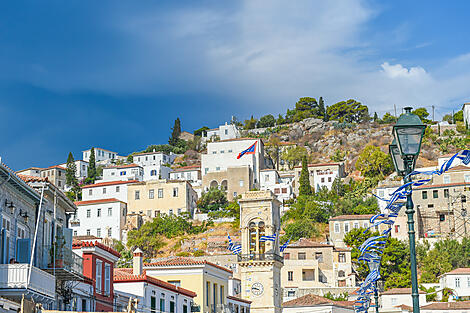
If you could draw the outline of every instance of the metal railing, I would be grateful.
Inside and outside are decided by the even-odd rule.
[[[55,297],[55,277],[33,266],[32,269],[29,284],[28,283],[28,278],[30,266],[29,264],[0,264],[0,289],[6,289],[10,288],[14,289],[23,288],[27,288],[41,293],[50,297]]]
[[[210,307],[210,312],[213,313],[233,313],[233,309],[228,305],[224,304],[212,304]]]
[[[239,262],[248,261],[278,261],[282,263],[283,263],[283,258],[279,255],[275,253],[266,253],[262,254],[239,254],[238,256],[238,260]]]
[[[54,245],[44,246],[45,261],[46,259],[45,265],[46,269],[58,269],[67,271],[76,274],[82,275],[83,271],[83,258],[72,252],[72,250],[66,247],[58,247]]]

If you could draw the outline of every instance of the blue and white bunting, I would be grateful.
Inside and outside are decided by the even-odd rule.
[[[229,234],[228,233],[228,238],[229,242],[228,249],[229,250],[234,254],[240,254],[242,250],[242,248],[240,244],[234,244]]]
[[[264,242],[268,241],[275,242],[276,240],[277,234],[272,234],[274,235],[265,236],[261,236],[259,240],[260,242]]]

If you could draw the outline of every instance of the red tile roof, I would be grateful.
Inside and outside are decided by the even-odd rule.
[[[324,163],[312,164],[308,164],[309,169],[311,167],[330,166],[338,166],[342,164],[340,163],[336,163],[332,162],[334,163]],[[295,166],[295,168],[300,168],[303,166]]]
[[[118,168],[118,169],[122,168],[126,168],[141,167],[140,165],[133,163],[132,164],[122,165],[118,165],[108,166],[104,168]]]
[[[394,306],[403,310],[409,311],[411,312],[413,308],[410,306],[404,304],[397,306]]]
[[[383,292],[382,295],[388,295],[409,294],[411,295],[412,292],[411,288],[393,288]],[[421,290],[419,290],[419,294],[425,294],[425,292]]]
[[[253,302],[251,301],[240,298],[232,296],[227,295],[227,297],[226,295],[227,299],[230,299],[235,301],[239,301],[245,303],[250,304]]]
[[[221,140],[215,142],[215,143],[218,142],[224,142],[239,141],[252,140],[254,141],[259,140],[264,143],[262,139],[260,138],[255,138],[243,137],[241,138],[237,138]]]
[[[82,186],[81,188],[83,189],[97,187],[107,186],[125,184],[129,184],[137,182],[140,182],[137,180],[131,180],[127,181],[118,181],[102,182],[89,185]]]
[[[17,176],[21,178],[24,181],[28,183],[29,182],[37,182],[41,181],[48,182],[48,178],[46,177],[40,177],[27,175],[19,174]]]
[[[201,168],[201,165],[193,165],[189,166],[185,166],[177,168],[172,171],[176,172],[187,171],[192,170],[196,170]]]
[[[458,268],[456,269],[455,269],[451,271],[444,274],[444,275],[448,275],[465,274],[470,274],[470,268]]]
[[[76,240],[77,239],[73,240],[72,249],[78,249],[90,247],[97,247],[106,251],[114,255],[119,258],[121,254],[112,248],[105,245],[97,241],[93,242],[94,241],[86,241]]]
[[[194,292],[181,287],[177,287],[172,284],[158,279],[151,276],[146,275],[146,271],[144,270],[142,275],[135,275],[132,273],[133,269],[131,268],[115,268],[114,271],[114,283],[140,282],[145,282],[150,283],[156,286],[188,296],[194,298],[197,294]]]
[[[154,151],[152,152],[143,152],[134,154],[133,156],[149,155],[152,154],[161,154],[170,155],[166,153],[165,153],[162,151]]]
[[[317,295],[311,294],[306,295],[289,301],[283,303],[283,307],[307,307],[321,305],[332,305],[344,307],[353,307],[355,301],[334,301]]]
[[[76,206],[85,205],[93,204],[106,203],[117,202],[126,203],[122,201],[115,198],[109,198],[107,199],[100,199],[94,200],[78,201],[74,202]]]
[[[454,167],[453,167],[448,170],[449,171],[470,171],[470,167],[469,166],[459,165]]]
[[[456,302],[439,302],[433,303],[419,307],[422,309],[429,310],[441,310],[443,311],[448,310],[469,309],[470,309],[470,301],[458,301]]]
[[[144,266],[149,267],[160,267],[173,266],[198,265],[202,265],[206,264],[223,270],[230,273],[234,273],[232,271],[226,268],[208,261],[204,260],[196,260],[189,258],[181,257],[177,257],[175,258],[169,259],[167,260],[144,264]]]
[[[414,190],[426,189],[439,188],[448,187],[461,186],[465,186],[470,185],[470,183],[466,183],[465,182],[461,183],[457,183],[439,184],[432,184],[415,187]]]
[[[297,248],[316,247],[314,248],[323,247],[327,248],[329,247],[333,248],[335,246],[331,245],[322,243],[315,242],[311,240],[305,238],[301,238],[296,242],[295,242],[288,246],[288,248]]]
[[[44,170],[56,168],[63,170],[65,170],[67,169],[63,167],[58,165],[54,165],[52,166],[51,166],[47,168],[43,169]]]
[[[331,221],[338,220],[371,220],[369,219],[375,215],[372,214],[365,214],[361,215],[342,215],[330,218],[329,220]]]

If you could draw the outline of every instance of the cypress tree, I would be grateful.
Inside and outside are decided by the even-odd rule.
[[[320,117],[323,117],[321,118],[325,119],[326,113],[326,111],[323,98],[321,96],[319,99],[319,103],[318,105],[319,109],[319,113]]]
[[[378,121],[378,117],[377,112],[374,112],[374,114],[373,121],[376,122]]]
[[[95,154],[94,147],[92,147],[90,153],[89,163],[88,168],[88,179],[92,184],[95,181],[97,172],[96,171]]]
[[[180,120],[181,119],[177,118],[174,123],[174,127],[172,129],[172,133],[170,138],[169,139],[169,144],[173,146],[176,146],[177,142],[178,144],[179,137],[181,133],[181,127]]]
[[[78,185],[78,181],[76,175],[76,165],[74,159],[74,158],[71,152],[69,152],[66,168],[66,184],[72,188],[76,187]]]
[[[308,169],[307,158],[306,156],[303,156],[302,161],[302,168],[299,180],[299,196],[306,195],[311,195],[313,194],[311,185],[310,185]]]

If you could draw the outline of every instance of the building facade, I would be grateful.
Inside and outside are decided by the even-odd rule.
[[[138,153],[133,155],[133,162],[143,167],[149,166],[162,165],[168,164],[169,165],[173,164],[174,160],[176,157],[176,155],[172,153],[168,154],[158,151],[152,151],[154,152]]]
[[[96,182],[107,182],[119,180],[123,181],[124,180],[129,180],[127,181],[133,180],[142,181],[144,176],[144,170],[142,166],[135,164],[127,164],[129,165],[109,166],[103,168],[103,175],[102,179]]]
[[[439,279],[440,289],[448,288],[452,290],[453,296],[460,301],[463,300],[470,300],[470,268],[457,268],[440,276]]]
[[[470,125],[470,102],[466,103],[465,103],[462,108],[464,117],[464,122],[466,125]]]
[[[219,140],[223,140],[239,138],[240,137],[240,133],[236,125],[232,124],[228,124],[226,121],[225,125],[221,125],[217,128],[211,129],[209,129],[203,132],[201,139],[203,143]]]
[[[41,170],[41,177],[46,178],[47,178],[49,182],[50,182],[60,189],[63,190],[65,189],[66,177],[66,168],[59,166],[52,166]]]
[[[345,175],[344,167],[344,163],[324,163],[320,164],[309,164],[308,166],[309,178],[311,186],[317,191],[321,188],[324,187],[331,189],[336,178],[343,178]],[[302,168],[301,166],[297,166],[294,168],[295,174],[294,193],[298,196],[299,188],[299,181]]]
[[[123,202],[127,203],[128,189],[128,185],[134,183],[138,182],[137,180],[125,181],[118,180],[118,181],[101,182],[89,185],[82,186],[82,201],[99,200],[115,198]]]
[[[95,158],[95,162],[105,161],[118,159],[118,154],[115,152],[108,150],[100,148],[94,148]],[[82,156],[83,161],[88,162],[89,162],[91,154],[91,147],[90,149],[82,151]]]
[[[193,187],[196,186],[200,186],[202,182],[201,170],[201,166],[199,165],[193,165],[191,166],[186,166],[174,169],[169,174],[170,179],[173,180],[186,180],[190,182]]]
[[[375,215],[369,214],[365,215],[343,215],[334,217],[329,219],[329,242],[336,247],[341,248],[345,248],[344,237],[349,231],[355,228],[368,228],[370,225],[370,219]],[[370,230],[382,232],[389,227],[384,224],[382,224]]]

